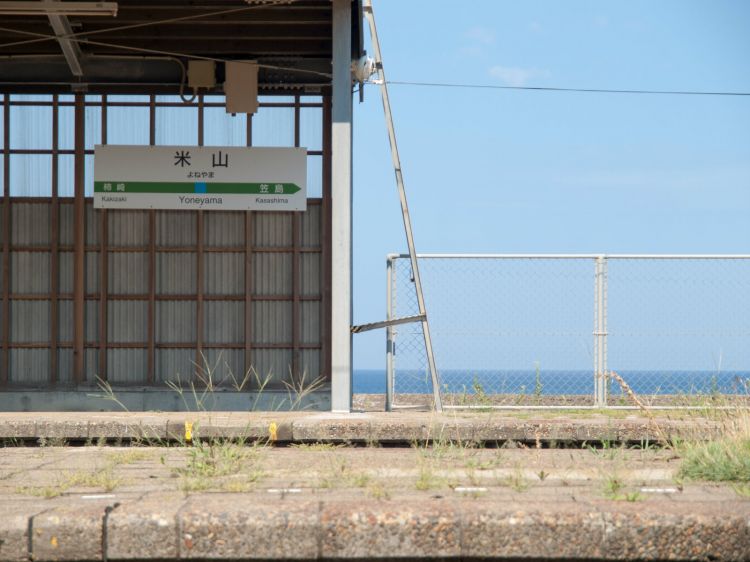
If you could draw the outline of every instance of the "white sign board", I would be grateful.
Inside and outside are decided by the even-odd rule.
[[[94,174],[94,207],[105,209],[244,210],[301,211],[306,209],[307,152],[306,148],[159,146],[96,145],[95,149]]]

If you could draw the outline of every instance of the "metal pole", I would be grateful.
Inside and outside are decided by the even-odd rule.
[[[352,91],[351,68],[351,0],[333,0],[332,123],[331,206],[332,210],[331,253],[332,264],[331,273],[332,306],[331,321],[331,409],[335,412],[350,412],[352,400],[351,392],[352,380],[352,237]]]
[[[594,361],[595,406],[603,408],[606,404],[605,382],[606,372],[606,354],[605,350],[606,342],[605,289],[605,278],[606,264],[604,256],[598,256],[595,261],[595,313],[594,344],[595,348]]]
[[[602,303],[601,307],[602,311],[601,314],[602,318],[601,329],[601,361],[600,365],[601,369],[602,397],[601,406],[606,407],[608,402],[609,386],[609,379],[607,359],[608,333],[607,321],[608,301],[608,256],[601,256],[601,299]]]
[[[393,403],[394,377],[393,365],[394,339],[394,332],[393,328],[390,324],[386,329],[386,393],[385,410],[388,412],[392,411]],[[394,258],[388,255],[387,262],[387,302],[386,319],[390,321],[393,317],[393,302],[392,304],[393,293],[392,289],[393,285],[393,262]]]
[[[386,80],[382,62],[382,58],[371,0],[364,0],[364,11],[369,23],[372,42],[376,63],[391,150],[393,164],[395,172],[404,225],[419,309],[419,314],[425,317],[422,323],[426,354],[433,388],[434,406],[436,411],[442,411],[442,403],[439,380],[434,355],[419,271],[411,222],[406,196],[399,154],[397,145]]]

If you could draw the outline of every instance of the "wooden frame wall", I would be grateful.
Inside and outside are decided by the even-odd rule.
[[[300,146],[300,111],[306,107],[322,108],[322,150],[309,150],[308,155],[322,157],[322,198],[308,200],[308,207],[321,206],[320,246],[301,246],[301,213],[292,211],[292,244],[287,247],[258,247],[254,242],[255,211],[244,212],[244,241],[240,246],[204,246],[204,211],[185,211],[196,213],[196,245],[162,247],[157,244],[156,211],[148,211],[148,245],[141,247],[118,247],[109,242],[109,219],[115,211],[97,210],[95,219],[99,233],[97,244],[86,244],[86,217],[89,200],[85,196],[84,173],[86,156],[94,153],[85,147],[85,111],[87,107],[101,107],[101,140],[107,144],[107,110],[111,107],[149,107],[149,144],[155,145],[156,113],[159,107],[184,107],[178,102],[158,102],[153,94],[145,101],[111,101],[106,95],[93,101],[78,93],[72,101],[54,94],[49,102],[17,100],[8,95],[1,97],[4,121],[2,150],[4,190],[0,207],[2,242],[0,273],[2,277],[2,315],[0,323],[0,387],[15,384],[11,372],[10,355],[12,348],[50,349],[48,385],[60,384],[58,353],[60,349],[73,349],[73,383],[90,384],[95,382],[86,377],[85,350],[98,349],[97,376],[107,381],[107,352],[116,348],[141,348],[147,350],[147,370],[144,385],[157,384],[156,351],[161,348],[196,349],[195,362],[201,365],[201,353],[208,349],[243,349],[245,372],[253,366],[253,352],[259,349],[289,349],[292,354],[292,370],[296,373],[302,368],[300,354],[305,349],[321,350],[320,373],[330,380],[330,122],[331,116],[330,95],[310,103],[297,94],[292,102],[264,102],[260,107],[288,107],[294,110],[294,146]],[[52,182],[50,197],[11,197],[10,192],[11,154],[51,154]],[[11,120],[11,106],[48,106],[52,108],[52,149],[14,148],[10,146]],[[197,257],[196,294],[158,295],[156,290],[157,258],[160,252],[194,252]],[[196,342],[158,343],[156,336],[156,304],[161,300],[196,301]],[[244,293],[240,295],[205,295],[203,284],[206,255],[212,252],[237,253],[244,255]],[[244,303],[244,341],[240,343],[206,343],[204,332],[204,303],[211,300]],[[14,245],[11,236],[11,210],[14,203],[50,203],[50,244],[45,246]],[[50,300],[50,341],[17,343],[11,341],[11,302],[24,300]],[[108,305],[113,300],[138,300],[147,302],[147,339],[141,342],[116,343],[108,340]],[[252,308],[259,301],[290,301],[292,305],[292,339],[288,343],[254,343]],[[50,294],[27,294],[11,291],[11,254],[15,252],[48,252],[50,256]],[[256,255],[268,251],[292,254],[292,295],[257,295],[252,282]],[[109,257],[119,252],[145,252],[148,256],[148,292],[144,294],[114,294],[110,292]],[[300,329],[301,305],[306,301],[321,302],[320,344],[302,343]],[[305,253],[321,254],[320,295],[302,295],[301,261]],[[75,197],[59,197],[59,160],[61,155],[73,155]],[[59,108],[74,107],[74,148],[60,148]],[[73,252],[74,280],[72,293],[60,292],[60,252]],[[75,211],[73,245],[60,242],[60,207],[71,203]],[[65,301],[73,302],[73,339],[66,342],[60,339],[60,304]],[[86,292],[86,255],[94,252],[99,256],[98,292]],[[97,342],[85,339],[86,301],[98,302]],[[205,107],[223,107],[222,103],[208,102],[201,96],[198,101],[198,144],[203,145]],[[253,119],[247,118],[246,145],[252,146]]]

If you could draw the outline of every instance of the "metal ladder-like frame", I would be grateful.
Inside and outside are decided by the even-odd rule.
[[[436,411],[443,411],[438,374],[436,366],[418,264],[410,216],[407,201],[388,92],[373,9],[371,0],[364,0],[363,5],[364,14],[369,24],[378,79],[374,82],[380,86],[394,169],[395,173],[408,249],[417,298],[419,311],[418,315],[405,318],[395,319],[352,327],[352,332],[357,333],[373,329],[411,322],[421,322],[424,338],[425,348],[433,389],[434,407]]]

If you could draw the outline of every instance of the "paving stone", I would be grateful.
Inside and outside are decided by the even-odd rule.
[[[370,417],[365,414],[355,414],[338,416],[334,414],[319,414],[311,416],[299,418],[292,423],[292,440],[297,441],[326,441],[349,442],[365,442],[371,438],[371,424]]]
[[[317,502],[304,501],[300,502],[289,499],[275,501],[271,503],[260,502],[248,495],[214,495],[191,496],[190,501],[179,514],[180,533],[179,556],[184,559],[314,559],[318,557],[319,511]]]
[[[452,505],[446,501],[425,500],[410,503],[380,502],[340,502],[323,505],[321,516],[321,556],[326,559],[383,558],[447,558],[460,556],[460,516]]]
[[[125,502],[112,511],[107,518],[107,558],[111,560],[157,559],[166,560],[177,559],[179,554],[177,536],[178,532],[177,521],[178,512],[185,504],[187,500],[179,495],[158,495],[154,494],[141,501]]]
[[[45,505],[38,501],[4,501],[0,514],[0,562],[6,562],[29,561],[29,520],[46,509]]]
[[[675,512],[663,503],[658,510],[637,505],[618,505],[618,509],[603,514],[605,529],[602,553],[605,559],[653,560],[750,560],[750,508],[747,502],[734,501],[734,507],[723,505],[721,515],[710,513]]]
[[[65,506],[57,507],[36,516],[32,519],[32,553],[34,561],[64,561],[101,560],[103,555],[102,549],[103,541],[102,535],[103,527],[103,520],[107,507],[112,507],[111,503],[102,501],[82,503],[71,500]]]
[[[40,439],[57,439],[84,440],[88,437],[89,431],[89,423],[87,419],[74,420],[70,419],[60,420],[53,418],[42,417],[36,421],[36,437]]]
[[[556,419],[552,420],[532,420],[527,428],[527,440],[530,441],[551,442],[551,441],[564,442],[570,441],[576,438],[577,429],[576,424],[566,420],[559,420]]]
[[[526,440],[526,431],[522,424],[517,419],[490,416],[478,423],[474,434],[476,439],[480,441],[521,441]]]
[[[379,417],[371,419],[370,439],[375,442],[390,443],[399,442],[408,443],[425,441],[431,437],[431,431],[432,423],[426,414],[421,420],[414,419],[410,421],[402,417]]]
[[[483,501],[463,505],[462,524],[462,545],[461,552],[464,557],[489,558],[579,559],[600,558],[604,527],[600,513],[562,508],[552,509],[548,506],[526,502],[516,502],[512,505],[494,505]]]
[[[37,437],[36,426],[36,421],[33,419],[26,419],[19,416],[19,419],[2,419],[0,422],[0,438],[5,439],[34,439]]]
[[[447,415],[432,420],[428,429],[428,434],[431,439],[438,442],[443,441],[453,441],[462,443],[475,441],[475,437],[477,426],[474,420]]]
[[[100,420],[92,420],[89,425],[88,439],[94,441],[100,439],[115,440],[127,440],[136,439],[153,440],[157,441],[166,439],[166,424],[158,420],[116,420],[112,421]]]

